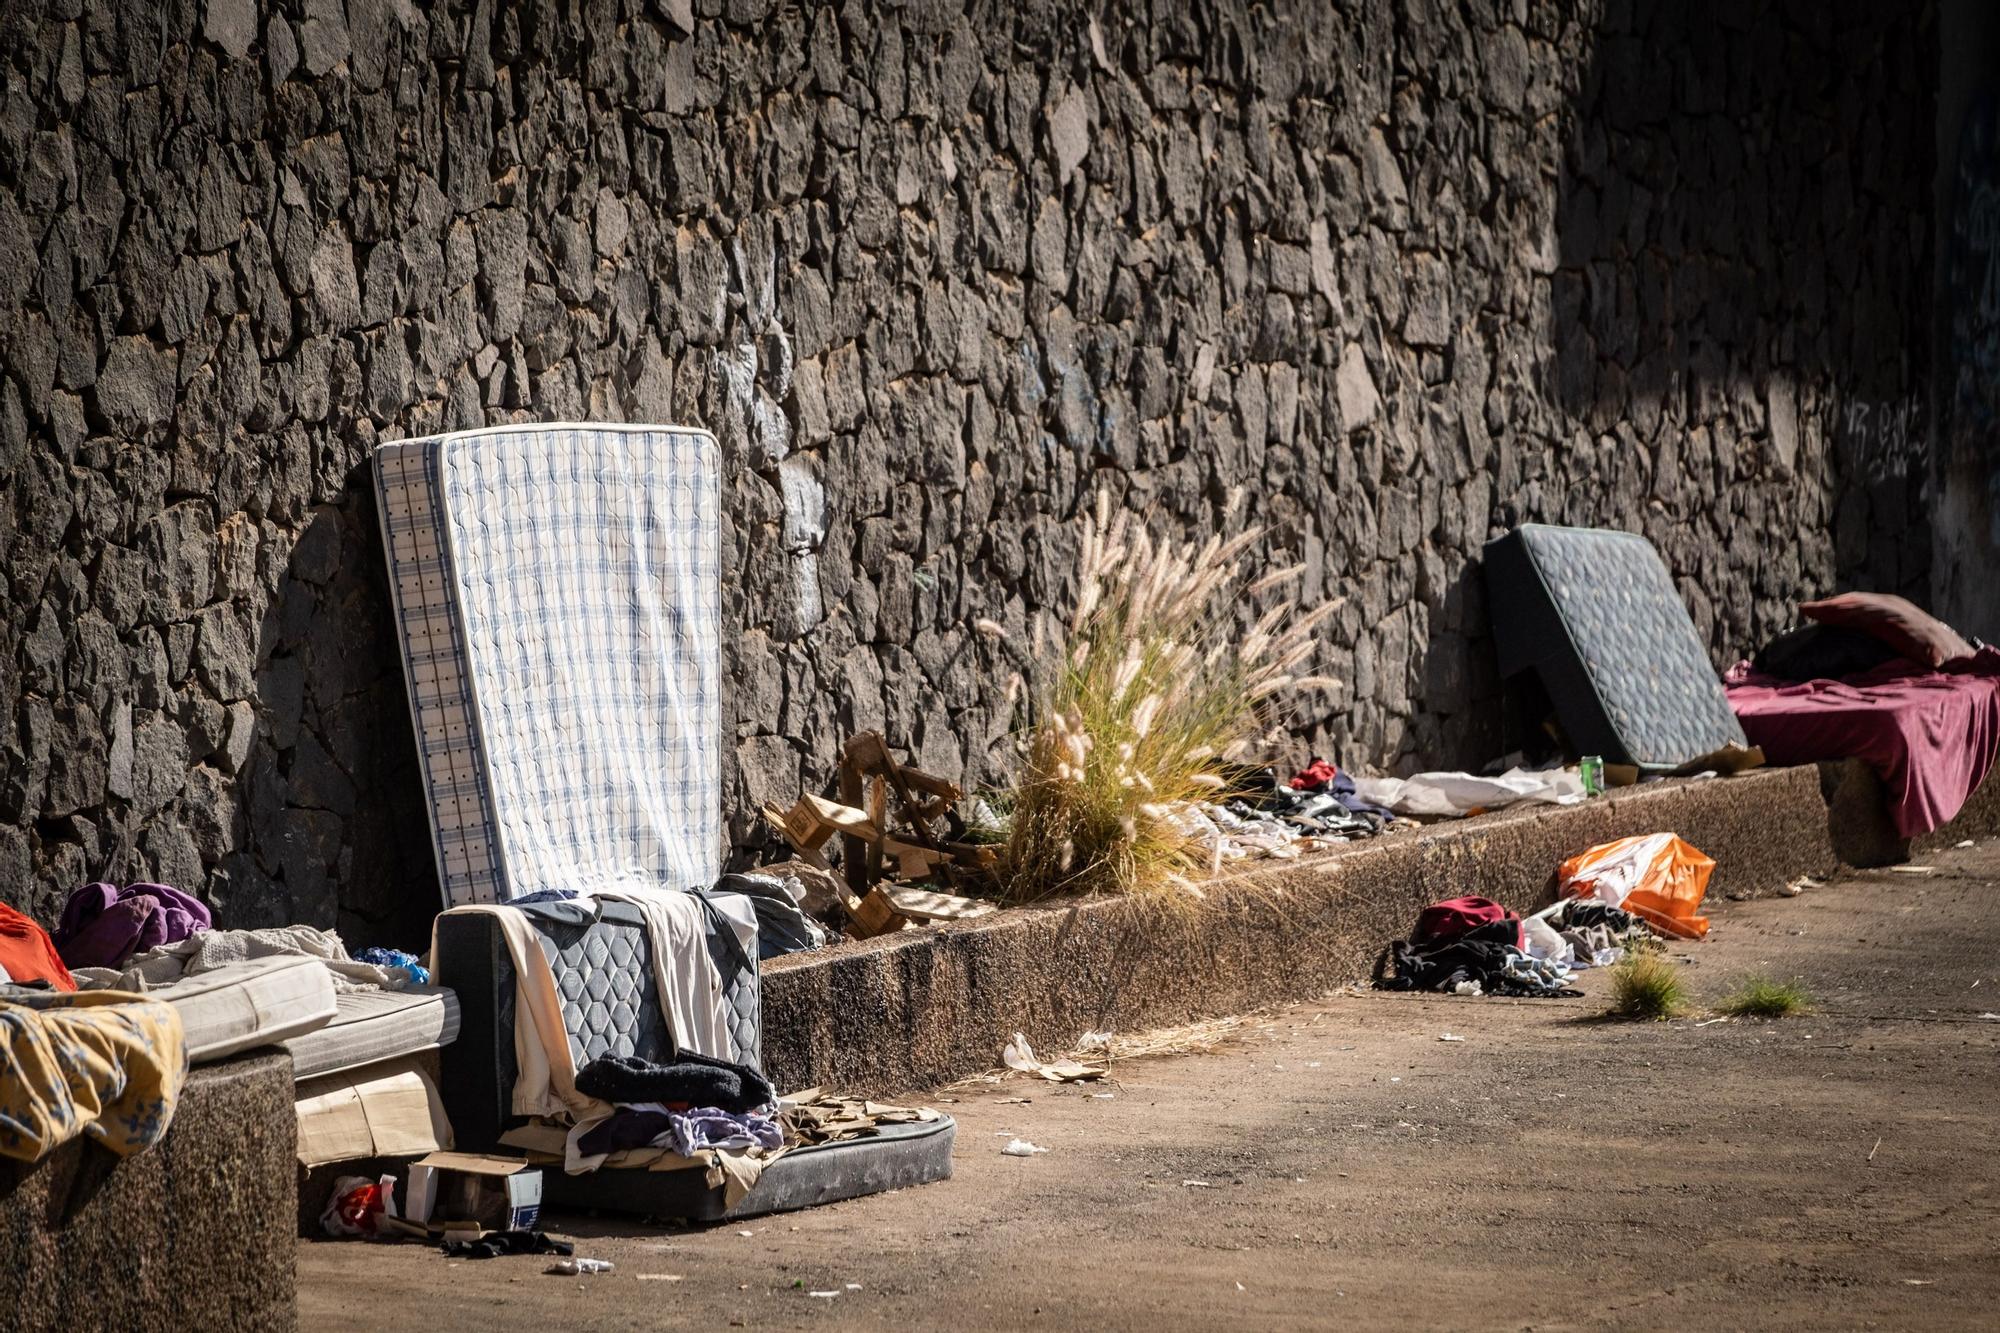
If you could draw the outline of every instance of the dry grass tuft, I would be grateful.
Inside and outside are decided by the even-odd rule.
[[[1618,1017],[1643,1020],[1665,1020],[1687,1012],[1690,1006],[1686,986],[1677,967],[1660,952],[1631,952],[1611,969],[1612,1014]]]
[[[1051,689],[1039,707],[1011,796],[1005,896],[1019,903],[1062,893],[1150,893],[1186,902],[1202,897],[1196,881],[1215,872],[1173,817],[1179,807],[1229,795],[1216,767],[1259,757],[1279,695],[1290,690],[1337,687],[1337,682],[1303,673],[1316,647],[1315,632],[1341,601],[1302,610],[1292,598],[1282,599],[1243,633],[1231,613],[1238,602],[1298,578],[1302,565],[1252,578],[1242,558],[1263,533],[1258,527],[1185,545],[1154,538],[1133,514],[1113,509],[1109,493],[1101,493],[1083,531],[1079,600]]]
[[[1811,1007],[1810,995],[1799,981],[1780,982],[1763,975],[1748,977],[1718,1008],[1719,1012],[1734,1017],[1781,1018],[1807,1013]]]

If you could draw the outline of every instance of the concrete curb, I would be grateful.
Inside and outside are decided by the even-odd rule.
[[[292,1328],[296,1321],[297,1238],[295,1224],[296,1123],[291,1059],[268,1049],[193,1069],[183,1085],[171,1127],[155,1148],[115,1159],[82,1137],[69,1141],[38,1163],[0,1162],[0,1326],[11,1329],[168,1328],[209,1329]]]
[[[1136,1031],[1316,996],[1367,976],[1379,949],[1405,933],[1419,907],[1441,898],[1476,893],[1521,909],[1546,902],[1560,860],[1611,838],[1664,830],[1678,833],[1718,861],[1709,894],[1766,893],[1798,875],[1830,873],[1835,864],[1816,768],[1759,770],[1734,779],[1654,783],[1573,807],[1526,807],[1353,844],[1303,861],[1270,863],[1210,886],[1207,902],[1187,909],[1112,898],[1006,912],[979,922],[903,933],[770,961],[763,976],[764,1067],[781,1088],[826,1085],[878,1095],[941,1083],[994,1067],[1005,1040],[1020,1030],[1039,1047],[1062,1050],[1088,1029]]]

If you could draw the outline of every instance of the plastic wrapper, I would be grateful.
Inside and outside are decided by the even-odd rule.
[[[1564,862],[1559,869],[1560,890],[1567,895],[1600,901],[1639,917],[1651,927],[1675,938],[1696,939],[1706,935],[1710,923],[1697,914],[1716,862],[1671,832],[1625,838],[1602,844]]]
[[[359,1176],[344,1176],[336,1180],[331,1198],[320,1219],[323,1230],[330,1236],[341,1237],[361,1236],[372,1237],[378,1234],[377,1222],[382,1216],[398,1217],[394,1196],[395,1176],[386,1174],[375,1180]]]

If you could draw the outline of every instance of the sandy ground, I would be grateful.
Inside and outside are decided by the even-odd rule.
[[[1087,1090],[1013,1080],[932,1094],[960,1122],[954,1178],[932,1186],[699,1232],[572,1216],[549,1220],[617,1271],[589,1279],[544,1276],[542,1258],[455,1263],[422,1246],[301,1242],[301,1326],[336,1328],[383,1315],[437,1329],[752,1327],[1315,1327],[1352,1321],[1375,1327],[1995,1327],[2000,1289],[2000,841],[1932,856],[1933,874],[1859,873],[1795,898],[1711,904],[1711,939],[1679,950],[1699,999],[1712,1002],[1750,971],[1803,978],[1819,1005],[1810,1017],[1766,1021],[1607,1023],[1599,974],[1576,1001],[1505,1001],[1345,992],[1257,1020],[1219,1051],[1121,1063],[1111,1084]],[[998,1154],[1011,1133],[1052,1149],[1028,1160]]]

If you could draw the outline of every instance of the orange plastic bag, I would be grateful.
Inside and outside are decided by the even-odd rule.
[[[1657,929],[1675,937],[1691,939],[1704,937],[1710,923],[1697,914],[1716,862],[1671,832],[1624,838],[1592,848],[1563,862],[1558,871],[1563,894],[1597,900],[1638,916]]]

